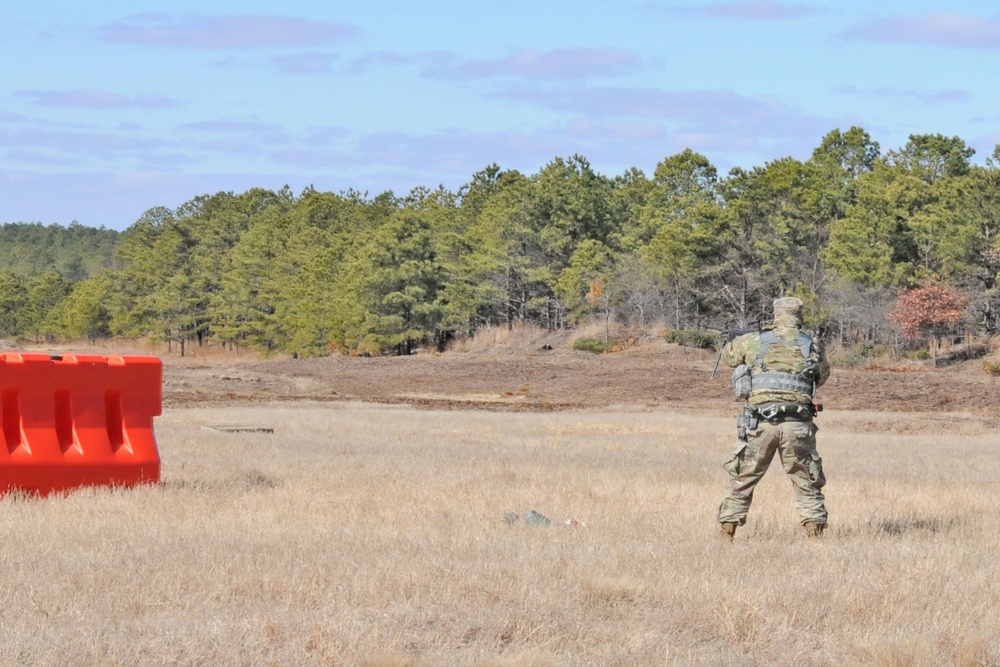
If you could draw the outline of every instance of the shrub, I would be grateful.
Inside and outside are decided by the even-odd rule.
[[[992,376],[1000,376],[1000,361],[990,360],[984,360],[983,365],[984,371],[988,374]]]
[[[720,337],[718,333],[698,330],[682,329],[683,330],[669,330],[664,333],[664,339],[668,342],[699,349],[717,349],[720,341]]]
[[[572,345],[572,350],[585,351],[595,353],[602,353],[608,350],[609,346],[599,339],[593,338],[579,338],[574,341]]]
[[[884,349],[880,350],[879,346],[869,343],[858,343],[851,346],[851,355],[861,359],[869,359],[887,355],[888,351]]]
[[[861,366],[875,359],[891,357],[893,352],[890,346],[867,343],[857,343],[848,347],[836,346],[827,351],[827,357],[831,365],[838,367],[856,367]]]

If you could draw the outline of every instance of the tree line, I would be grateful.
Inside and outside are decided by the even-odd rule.
[[[898,334],[888,315],[899,294],[932,280],[960,292],[968,305],[963,325],[993,334],[997,325],[997,276],[1000,269],[1000,147],[980,166],[970,162],[975,152],[958,137],[911,135],[904,147],[884,152],[864,129],[856,127],[827,133],[808,160],[780,159],[752,169],[735,168],[722,176],[705,156],[689,150],[662,159],[650,176],[635,167],[613,178],[596,172],[582,155],[554,159],[531,176],[490,164],[455,191],[418,187],[406,195],[320,192],[311,187],[296,195],[289,188],[198,196],[174,210],[154,207],[106,246],[111,235],[103,235],[76,267],[42,261],[49,268],[2,272],[0,282],[0,335],[53,340],[115,336],[146,337],[182,346],[207,342],[313,356],[334,351],[362,354],[408,353],[418,346],[440,346],[484,328],[526,323],[554,329],[574,326],[590,316],[641,327],[659,323],[676,330],[745,323],[768,311],[772,297],[788,293],[804,300],[807,325],[846,342],[888,342]],[[44,236],[38,225],[23,233]]]

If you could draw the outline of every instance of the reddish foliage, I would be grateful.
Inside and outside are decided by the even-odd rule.
[[[964,297],[955,290],[934,280],[929,280],[919,287],[905,292],[898,299],[888,318],[900,328],[902,335],[909,339],[916,339],[926,334],[934,335],[957,324],[963,319],[966,303]]]
[[[586,295],[586,299],[593,309],[597,307],[600,300],[605,294],[605,290],[602,282],[600,278],[598,278],[591,282],[590,289]]]

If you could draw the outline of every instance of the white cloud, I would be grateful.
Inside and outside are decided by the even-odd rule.
[[[361,34],[358,29],[347,24],[324,21],[310,21],[286,16],[264,15],[232,15],[228,16],[143,14],[130,17],[124,21],[106,24],[101,31],[102,40],[111,42],[180,48],[209,49],[249,49],[279,47],[304,47],[344,42]]]
[[[421,68],[421,74],[427,78],[458,80],[516,79],[542,81],[563,81],[622,76],[638,71],[645,65],[644,60],[632,51],[616,48],[565,48],[547,51],[521,50],[501,58],[489,59],[476,59],[462,58],[453,53],[444,51],[426,52],[409,56],[387,51],[374,52],[355,60],[352,66],[352,73],[363,73],[376,66],[404,66],[415,65]]]
[[[137,95],[131,96],[109,91],[84,88],[69,90],[37,90],[21,91],[20,95],[31,99],[36,103],[43,106],[88,109],[126,109],[130,108],[151,109],[157,109],[168,108],[176,105],[175,101],[161,95]]]
[[[985,17],[969,16],[951,13],[935,13],[916,16],[894,16],[883,18],[874,18],[859,24],[844,33],[847,38],[865,41],[909,44],[953,48],[976,48],[993,49],[1000,48],[1000,20],[996,17]]]

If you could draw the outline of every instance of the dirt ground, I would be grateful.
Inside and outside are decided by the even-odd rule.
[[[307,359],[278,358],[261,360],[249,354],[197,354],[181,357],[164,355],[164,406],[241,404],[280,400],[358,400],[389,403],[404,403],[427,408],[549,411],[624,406],[633,407],[724,410],[735,406],[730,392],[728,368],[721,367],[714,379],[710,379],[716,357],[715,353],[684,348],[653,338],[618,353],[598,354],[571,350],[567,344],[438,353],[419,353],[411,356],[370,358],[339,356]],[[835,368],[828,383],[818,391],[818,401],[833,410],[973,413],[990,419],[1000,401],[1000,380],[984,372],[982,360],[972,360],[935,368],[928,362],[891,362],[860,368]]]

